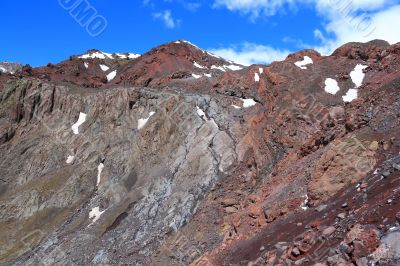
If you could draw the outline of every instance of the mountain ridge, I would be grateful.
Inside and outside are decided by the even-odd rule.
[[[14,74],[0,75],[0,227],[0,263],[6,265],[36,265],[40,263],[71,265],[103,264],[112,265],[327,265],[365,265],[373,263],[392,265],[399,263],[397,239],[400,233],[400,178],[399,134],[400,122],[400,44],[393,45],[377,40],[366,43],[349,43],[338,48],[329,56],[321,56],[317,51],[305,50],[291,54],[283,61],[245,66],[217,57],[189,43],[180,40],[159,46],[140,56],[127,53],[109,54],[94,49],[56,64],[35,68],[25,66]]]

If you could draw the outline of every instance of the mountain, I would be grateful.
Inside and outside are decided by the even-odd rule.
[[[60,63],[37,68],[25,66],[14,74],[0,75],[0,265],[356,265],[400,265],[400,207],[400,93],[400,43],[393,45],[377,40],[366,43],[350,43],[340,47],[329,57],[312,50],[305,50],[289,55],[284,61],[263,65],[243,66],[211,54],[186,41],[179,40],[157,47],[142,55],[126,53],[111,54],[96,50],[73,56]]]

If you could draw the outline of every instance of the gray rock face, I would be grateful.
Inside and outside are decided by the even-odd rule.
[[[383,237],[381,241],[382,241],[388,250],[390,254],[393,259],[400,260],[400,234],[399,230],[394,232],[389,233]]]
[[[22,65],[17,63],[4,62],[0,62],[0,73],[9,73],[14,74],[16,71],[21,69],[22,67]]]
[[[35,265],[39,261],[51,264],[58,263],[67,265],[109,263],[115,264],[132,263],[132,256],[136,263],[146,263],[153,247],[169,233],[176,231],[188,221],[195,211],[199,201],[220,177],[230,170],[237,159],[234,140],[229,132],[231,117],[221,105],[223,98],[153,91],[146,89],[118,88],[101,91],[79,92],[67,87],[46,85],[39,81],[23,79],[7,85],[0,95],[2,101],[1,110],[2,160],[0,170],[2,181],[0,185],[0,223],[2,227],[0,242],[2,247],[9,245],[1,253],[2,262],[11,261],[37,245],[32,254],[25,255],[17,262],[26,265]],[[78,124],[80,113],[86,114],[86,120]],[[15,240],[10,246],[9,238]],[[39,225],[46,224],[44,228]]]

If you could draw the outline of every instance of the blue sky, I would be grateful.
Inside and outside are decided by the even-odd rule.
[[[124,52],[143,53],[160,44],[179,39],[188,40],[203,48],[243,64],[260,63],[267,63],[273,60],[282,59],[290,52],[306,48],[314,48],[326,55],[338,46],[349,41],[366,41],[377,38],[386,39],[391,43],[400,42],[400,0],[260,0],[256,1],[246,0],[158,0],[116,0],[112,1],[90,0],[63,0],[39,1],[3,0],[0,13],[3,23],[0,47],[0,61],[15,61],[35,66],[44,65],[49,62],[56,63],[66,59],[73,54],[81,54],[92,47],[107,52]],[[95,17],[107,24],[100,33],[88,29],[87,24]],[[74,11],[74,4],[90,8],[93,12],[79,23],[79,12]]]

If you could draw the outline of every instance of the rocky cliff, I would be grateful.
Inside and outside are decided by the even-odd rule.
[[[14,74],[0,74],[0,265],[321,265],[398,265],[400,257],[400,154],[399,130],[400,114],[400,44],[390,45],[383,41],[345,44],[329,56],[322,56],[311,49],[288,55],[286,60],[268,65],[242,66],[209,53],[185,41],[178,41],[159,46],[143,55],[125,53],[111,54],[93,50],[60,63],[38,68],[26,66]]]

